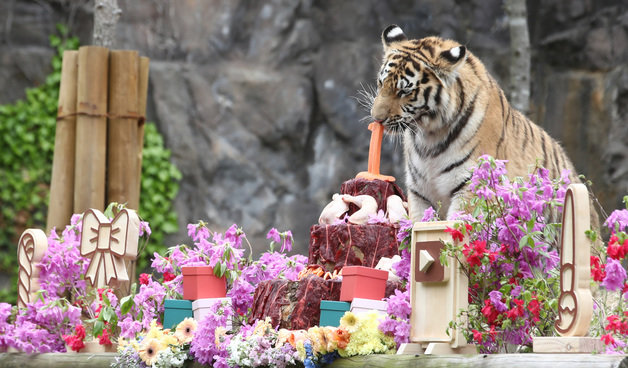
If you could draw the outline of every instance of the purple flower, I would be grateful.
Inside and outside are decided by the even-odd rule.
[[[508,310],[508,308],[505,303],[504,304],[501,300],[503,296],[502,293],[496,290],[492,290],[494,291],[489,292],[489,295],[491,302],[495,307],[498,312],[504,312]]]
[[[367,223],[370,224],[374,224],[387,223],[391,222],[386,218],[384,211],[380,209],[376,214],[370,214]]]
[[[392,265],[392,268],[396,275],[403,280],[407,281],[409,277],[410,273],[411,263],[411,257],[410,252],[407,248],[401,250],[400,255],[401,259],[397,262]]]
[[[433,207],[430,206],[430,207],[425,210],[422,217],[421,222],[425,222],[434,221],[438,219],[438,216],[436,212]]]
[[[277,243],[281,243],[281,238],[280,234],[276,228],[271,228],[271,229],[267,234],[266,238]]]
[[[619,261],[609,258],[605,267],[606,275],[602,282],[602,286],[604,286],[607,290],[614,291],[623,288],[627,275],[625,270]]]
[[[624,231],[628,225],[628,209],[623,209],[621,210],[616,210],[611,213],[608,217],[604,224],[612,231]]]

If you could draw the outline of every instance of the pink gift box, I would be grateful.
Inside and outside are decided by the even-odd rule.
[[[342,269],[342,281],[339,301],[351,301],[355,298],[359,298],[379,300],[383,299],[385,295],[386,282],[388,278],[388,271],[379,270],[372,268],[360,266],[347,266]]]
[[[350,311],[354,313],[358,313],[374,311],[378,312],[380,315],[387,316],[387,302],[381,300],[377,300],[360,298],[354,298],[352,302],[351,301],[351,306]]]
[[[190,300],[194,300],[208,298],[221,298],[226,296],[226,281],[224,277],[220,278],[213,274],[213,268],[208,266],[203,267],[182,267],[183,283],[183,299]]]

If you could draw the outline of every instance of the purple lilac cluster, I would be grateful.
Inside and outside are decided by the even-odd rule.
[[[86,292],[86,284],[83,277],[89,265],[89,259],[85,258],[80,255],[81,220],[81,215],[73,215],[71,219],[71,224],[64,229],[60,238],[58,236],[55,231],[52,231],[48,239],[48,248],[41,261],[39,266],[40,270],[40,289],[46,292],[46,298],[53,300],[63,295],[67,292],[77,295],[85,296]]]
[[[384,300],[388,303],[387,308],[388,316],[380,323],[379,328],[382,332],[393,336],[398,346],[409,341],[410,328],[410,324],[409,320],[411,311],[409,289],[404,292],[395,289],[395,294]]]
[[[190,352],[199,363],[212,366],[218,368],[226,368],[230,366],[227,364],[228,353],[227,349],[232,335],[224,333],[227,325],[227,321],[233,316],[233,309],[224,307],[221,303],[217,303],[210,307],[210,311],[199,323],[194,338],[191,343],[190,348]]]

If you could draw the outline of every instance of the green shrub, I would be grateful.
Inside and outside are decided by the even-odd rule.
[[[64,26],[58,26],[60,36],[50,36],[50,42],[57,52],[52,61],[53,71],[40,86],[26,90],[26,98],[12,104],[0,105],[0,199],[0,272],[11,276],[11,289],[0,290],[0,302],[15,303],[17,295],[17,242],[24,229],[32,227],[45,229],[54,148],[56,119],[63,50],[78,49],[78,37],[67,37]],[[152,233],[149,243],[138,259],[138,269],[145,267],[155,251],[164,249],[164,235],[177,231],[177,216],[172,210],[172,202],[178,191],[181,174],[170,161],[170,151],[164,148],[162,139],[154,124],[147,123],[145,131],[140,207],[139,215],[151,225]]]

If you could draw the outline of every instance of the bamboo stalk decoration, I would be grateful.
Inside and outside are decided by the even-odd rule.
[[[105,204],[106,145],[107,135],[107,108],[108,60],[109,50],[105,48],[96,46],[84,46],[79,49],[79,62],[77,88],[77,119],[76,134],[74,198],[74,213],[81,213],[90,208],[104,208]]]
[[[34,300],[35,294],[39,289],[39,276],[40,272],[37,265],[43,257],[48,247],[48,243],[44,231],[37,229],[27,229],[21,236],[19,240],[17,253],[18,257],[18,307],[26,308],[26,304]]]
[[[108,111],[109,119],[107,127],[108,132],[107,149],[107,202],[126,203],[127,207],[137,210],[139,206],[139,195],[136,191],[139,179],[136,159],[140,150],[138,146],[138,118],[139,56],[137,51],[117,50],[110,52],[109,75],[109,104]]]
[[[78,67],[78,51],[64,51],[61,76],[57,120],[55,135],[55,145],[51,178],[50,196],[47,218],[46,232],[53,228],[62,229],[68,224],[73,213],[73,203],[72,199],[74,191],[75,148],[77,91],[76,87]]]
[[[141,180],[142,158],[144,135],[144,127],[146,111],[148,84],[149,70],[149,63],[150,59],[147,57],[140,57],[140,66],[138,84],[138,112],[140,116],[140,120],[138,122],[138,144],[139,150],[137,158],[137,170],[138,168],[137,177],[139,178],[136,189],[138,201],[139,201],[141,190]],[[137,207],[139,210],[139,202]]]

